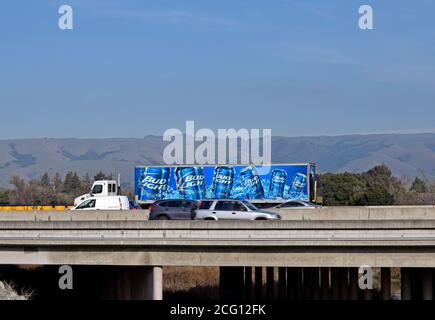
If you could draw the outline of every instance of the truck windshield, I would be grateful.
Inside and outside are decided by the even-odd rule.
[[[243,201],[243,202],[249,209],[254,211],[257,210],[259,209],[254,205],[251,203],[247,201]]]
[[[76,209],[80,209],[93,208],[95,207],[96,200],[95,199],[91,199],[89,200],[88,200],[79,205]]]
[[[94,194],[98,194],[102,193],[103,189],[103,186],[101,185],[95,185],[92,190],[91,193]]]

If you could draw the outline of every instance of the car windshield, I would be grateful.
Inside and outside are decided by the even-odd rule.
[[[254,205],[251,203],[247,201],[243,201],[243,202],[249,209],[255,211],[259,209]]]

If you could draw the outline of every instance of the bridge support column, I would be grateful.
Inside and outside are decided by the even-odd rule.
[[[302,268],[296,267],[287,267],[287,296],[289,300],[302,300],[303,296],[302,273]]]
[[[303,286],[304,296],[304,300],[312,300],[313,298],[313,278],[314,268],[309,267],[305,267],[303,270]]]
[[[266,281],[267,295],[267,299],[272,300],[274,297],[274,287],[275,283],[274,274],[274,267],[267,267],[266,270]]]
[[[219,287],[220,299],[231,299],[238,300],[242,299],[244,291],[244,267],[220,267],[219,281],[220,283]]]
[[[287,278],[287,299],[290,300],[295,300],[296,296],[296,291],[295,286],[296,282],[294,268],[288,267],[286,268]]]
[[[358,300],[358,293],[359,288],[358,283],[358,269],[353,267],[351,268],[349,268],[349,299],[352,300]]]
[[[122,296],[124,299],[141,300],[163,300],[163,276],[162,267],[155,266],[153,267],[133,267],[125,268],[120,278],[124,280],[125,286],[122,291]],[[128,276],[130,280],[126,280]]]
[[[389,268],[381,268],[381,296],[382,300],[390,300],[391,298],[391,269]]]
[[[105,290],[104,299],[110,300],[114,300],[117,298],[116,293],[115,281],[116,281],[115,271],[115,267],[111,266],[107,266],[104,271],[105,283]]]
[[[255,267],[255,299],[262,299],[263,297],[263,268],[261,267]]]
[[[334,267],[332,268],[331,269],[331,286],[332,296],[332,300],[339,300],[340,298],[340,268]]]
[[[422,295],[422,299],[425,300],[433,300],[433,276],[432,269],[428,268],[425,268],[421,270],[421,277]]]
[[[320,287],[320,269],[316,267],[317,268],[313,268],[313,275],[312,279],[313,285],[313,297],[312,295],[313,300],[319,300],[321,296]]]
[[[245,267],[245,272],[244,270],[245,275],[244,284],[245,300],[252,300],[252,267]]]
[[[348,300],[349,293],[348,295],[349,288],[348,275],[349,269],[344,267],[340,268],[339,280],[340,284],[340,299],[343,300]]]
[[[401,300],[411,300],[411,273],[409,268],[401,268]]]
[[[128,268],[121,266],[123,267],[117,267],[115,272],[116,272],[115,280],[116,292],[116,299],[119,300],[124,300],[124,289],[126,274],[126,269]]]
[[[329,268],[327,267],[322,267],[321,269],[320,267],[320,271],[321,291],[321,299],[324,300],[328,300],[329,298],[329,285],[330,281],[329,276]]]
[[[286,276],[286,268],[284,267],[279,267],[278,270],[278,279],[279,289],[278,291],[279,295],[279,299],[281,300],[285,299],[286,295],[286,283],[287,285]]]

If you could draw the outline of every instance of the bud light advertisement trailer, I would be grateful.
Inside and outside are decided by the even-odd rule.
[[[161,166],[135,167],[135,188],[138,201],[150,201],[168,199],[188,199],[197,200],[214,198],[223,199],[270,200],[285,200],[290,199],[309,200],[309,178],[308,172],[310,167],[308,163],[298,165],[271,165],[269,170],[259,170],[255,166],[231,165],[201,166]],[[260,174],[267,171],[267,174]]]

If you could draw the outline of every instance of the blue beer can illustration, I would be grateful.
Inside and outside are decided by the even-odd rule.
[[[215,168],[213,177],[212,186],[212,192],[214,197],[219,199],[223,199],[230,198],[234,181],[235,171],[233,167],[225,166],[219,166]]]
[[[297,173],[294,177],[290,186],[290,189],[288,194],[288,198],[293,199],[301,199],[304,194],[307,181],[307,177],[306,175],[301,173]]]
[[[206,194],[206,190],[205,179],[202,167],[177,167],[174,172],[176,180],[177,189],[182,197],[186,199],[197,200],[204,199]]]
[[[139,181],[139,196],[140,200],[159,200],[164,198],[168,186],[170,175],[170,168],[164,167],[147,167],[141,169]]]
[[[285,170],[279,169],[274,169],[272,172],[270,180],[269,189],[269,197],[272,198],[283,198],[284,194],[285,186],[286,185],[287,173]]]
[[[241,170],[239,174],[245,193],[248,199],[260,199],[264,198],[264,191],[261,180],[255,167],[254,166],[250,166]]]

